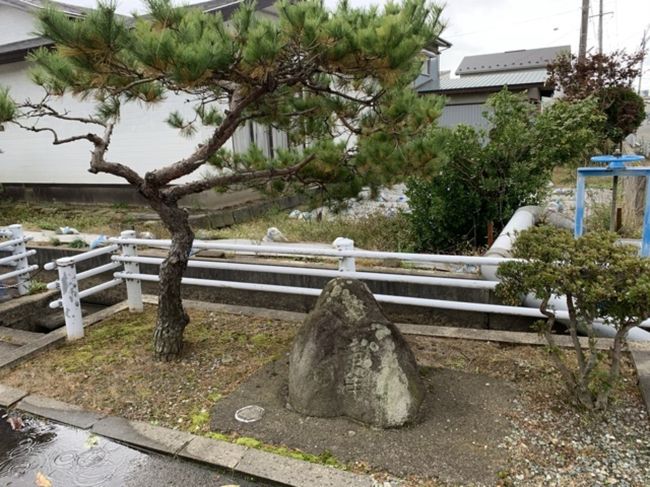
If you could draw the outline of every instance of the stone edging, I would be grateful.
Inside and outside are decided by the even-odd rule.
[[[189,433],[113,416],[106,416],[85,410],[73,405],[36,395],[30,395],[25,391],[0,384],[0,407],[10,407],[37,416],[90,431],[95,434],[106,437],[137,448],[152,450],[184,459],[201,462],[224,469],[294,487],[371,487],[375,484],[371,477],[352,473],[321,465],[311,463],[227,442],[194,435]]]

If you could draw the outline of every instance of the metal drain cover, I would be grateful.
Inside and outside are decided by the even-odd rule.
[[[235,415],[235,419],[240,422],[246,423],[250,423],[258,421],[262,418],[265,412],[265,409],[259,406],[255,405],[250,405],[242,408],[236,411]]]

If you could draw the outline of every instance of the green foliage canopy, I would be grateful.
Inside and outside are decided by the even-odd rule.
[[[49,101],[69,93],[95,103],[95,114],[83,121],[107,128],[104,133],[62,140],[54,132],[55,144],[87,139],[96,147],[90,169],[124,177],[152,199],[174,202],[184,195],[214,186],[265,183],[271,179],[289,179],[301,171],[300,184],[318,184],[339,196],[354,194],[362,184],[384,185],[402,174],[425,171],[435,159],[429,140],[443,103],[437,98],[417,96],[410,87],[421,66],[421,49],[434,43],[443,27],[440,21],[441,8],[421,0],[390,2],[382,8],[355,9],[343,0],[331,12],[318,0],[277,2],[277,21],[257,13],[253,2],[246,2],[228,19],[192,8],[172,6],[170,0],[147,0],[148,13],[132,20],[117,15],[113,3],[101,3],[81,19],[71,19],[51,5],[39,13],[39,34],[55,41],[54,49],[40,49],[31,54],[33,81],[45,89],[45,97],[39,102],[12,101],[6,91],[0,91],[0,113],[4,120],[14,120],[27,130],[42,131],[33,120],[51,117],[73,120],[67,113],[55,112]],[[129,169],[129,160],[116,164],[104,161],[114,124],[118,123],[122,107],[128,103],[155,104],[171,95],[182,95],[193,106],[194,116],[188,117],[174,110],[166,121],[184,136],[194,135],[201,126],[210,128],[212,134],[190,155],[181,161],[161,161],[161,168],[142,176]],[[263,157],[258,149],[236,156],[223,147],[238,127],[250,122],[271,126],[289,134],[291,146],[302,150],[277,151],[272,157]],[[167,190],[161,189],[173,180],[193,172],[207,162],[229,176]],[[267,188],[281,190],[285,184],[276,182]]]
[[[582,59],[573,55],[563,54],[549,64],[549,83],[562,92],[566,100],[575,101],[593,97],[598,100],[600,110],[606,114],[607,122],[604,128],[604,135],[618,145],[628,135],[635,132],[645,118],[645,109],[643,100],[632,88],[633,81],[640,75],[641,62],[645,54],[642,50],[629,54],[623,51],[615,51],[611,53],[590,53]]]
[[[491,128],[486,132],[462,124],[451,130],[441,130],[437,135],[442,154],[434,176],[427,179],[412,178],[408,186],[411,210],[409,218],[418,239],[417,248],[425,250],[453,250],[464,245],[479,246],[485,243],[488,223],[493,221],[497,230],[504,225],[518,207],[538,203],[544,195],[553,167],[583,161],[600,142],[599,138],[605,118],[598,110],[596,101],[590,98],[574,103],[558,101],[540,113],[523,95],[504,90],[488,98],[485,116]]]
[[[513,256],[525,260],[508,262],[499,266],[498,274],[502,280],[496,292],[509,303],[519,304],[522,296],[531,293],[541,300],[540,310],[548,319],[540,325],[540,330],[548,341],[550,353],[562,375],[569,391],[578,404],[589,409],[604,409],[619,376],[621,348],[628,331],[650,316],[650,260],[641,258],[636,248],[619,244],[617,235],[609,232],[591,232],[577,239],[568,231],[546,226],[526,230],[518,236],[513,249]],[[554,296],[565,296],[569,313],[569,319],[566,326],[573,340],[578,368],[573,368],[560,348],[556,346],[552,332],[556,322],[554,312],[549,303]],[[596,338],[592,324],[598,318],[615,329],[614,341],[607,358],[594,345]],[[577,340],[578,330],[589,337],[588,348],[584,351]]]

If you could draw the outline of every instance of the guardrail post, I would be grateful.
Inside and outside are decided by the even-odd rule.
[[[143,307],[141,281],[137,279],[126,278],[127,300],[130,312],[143,312]],[[130,244],[120,244],[122,257],[133,257],[137,256],[137,249],[136,245]],[[139,274],[140,272],[139,264],[132,262],[124,262],[123,264],[125,273]],[[136,233],[132,230],[131,230],[121,232],[121,238],[136,238]]]
[[[350,239],[343,237],[339,237],[334,240],[333,244],[338,251],[354,251],[354,241]],[[353,257],[339,257],[339,271],[344,272],[356,272],[355,258]]]
[[[31,285],[29,273],[25,273],[17,276],[17,290],[20,295],[24,295],[29,294]],[[8,229],[11,233],[11,239],[23,239],[24,236],[22,226],[19,224],[9,225]],[[27,249],[24,241],[14,245],[12,255],[16,255],[25,253]],[[27,256],[22,258],[16,260],[16,270],[21,270],[29,267]]]
[[[61,258],[56,261],[58,270],[61,299],[65,320],[67,336],[68,340],[75,340],[83,337],[84,333],[81,303],[80,303],[78,283],[76,277],[76,266],[74,262],[71,258]]]

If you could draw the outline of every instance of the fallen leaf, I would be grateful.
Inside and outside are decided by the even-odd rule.
[[[36,487],[52,487],[52,483],[43,473],[39,472],[36,475],[36,482],[35,480]]]
[[[24,427],[24,423],[20,417],[16,416],[9,416],[6,421],[10,424],[12,430],[16,431],[20,430]]]
[[[89,449],[90,449],[97,445],[98,441],[98,437],[96,435],[92,434],[85,439],[84,446]]]

